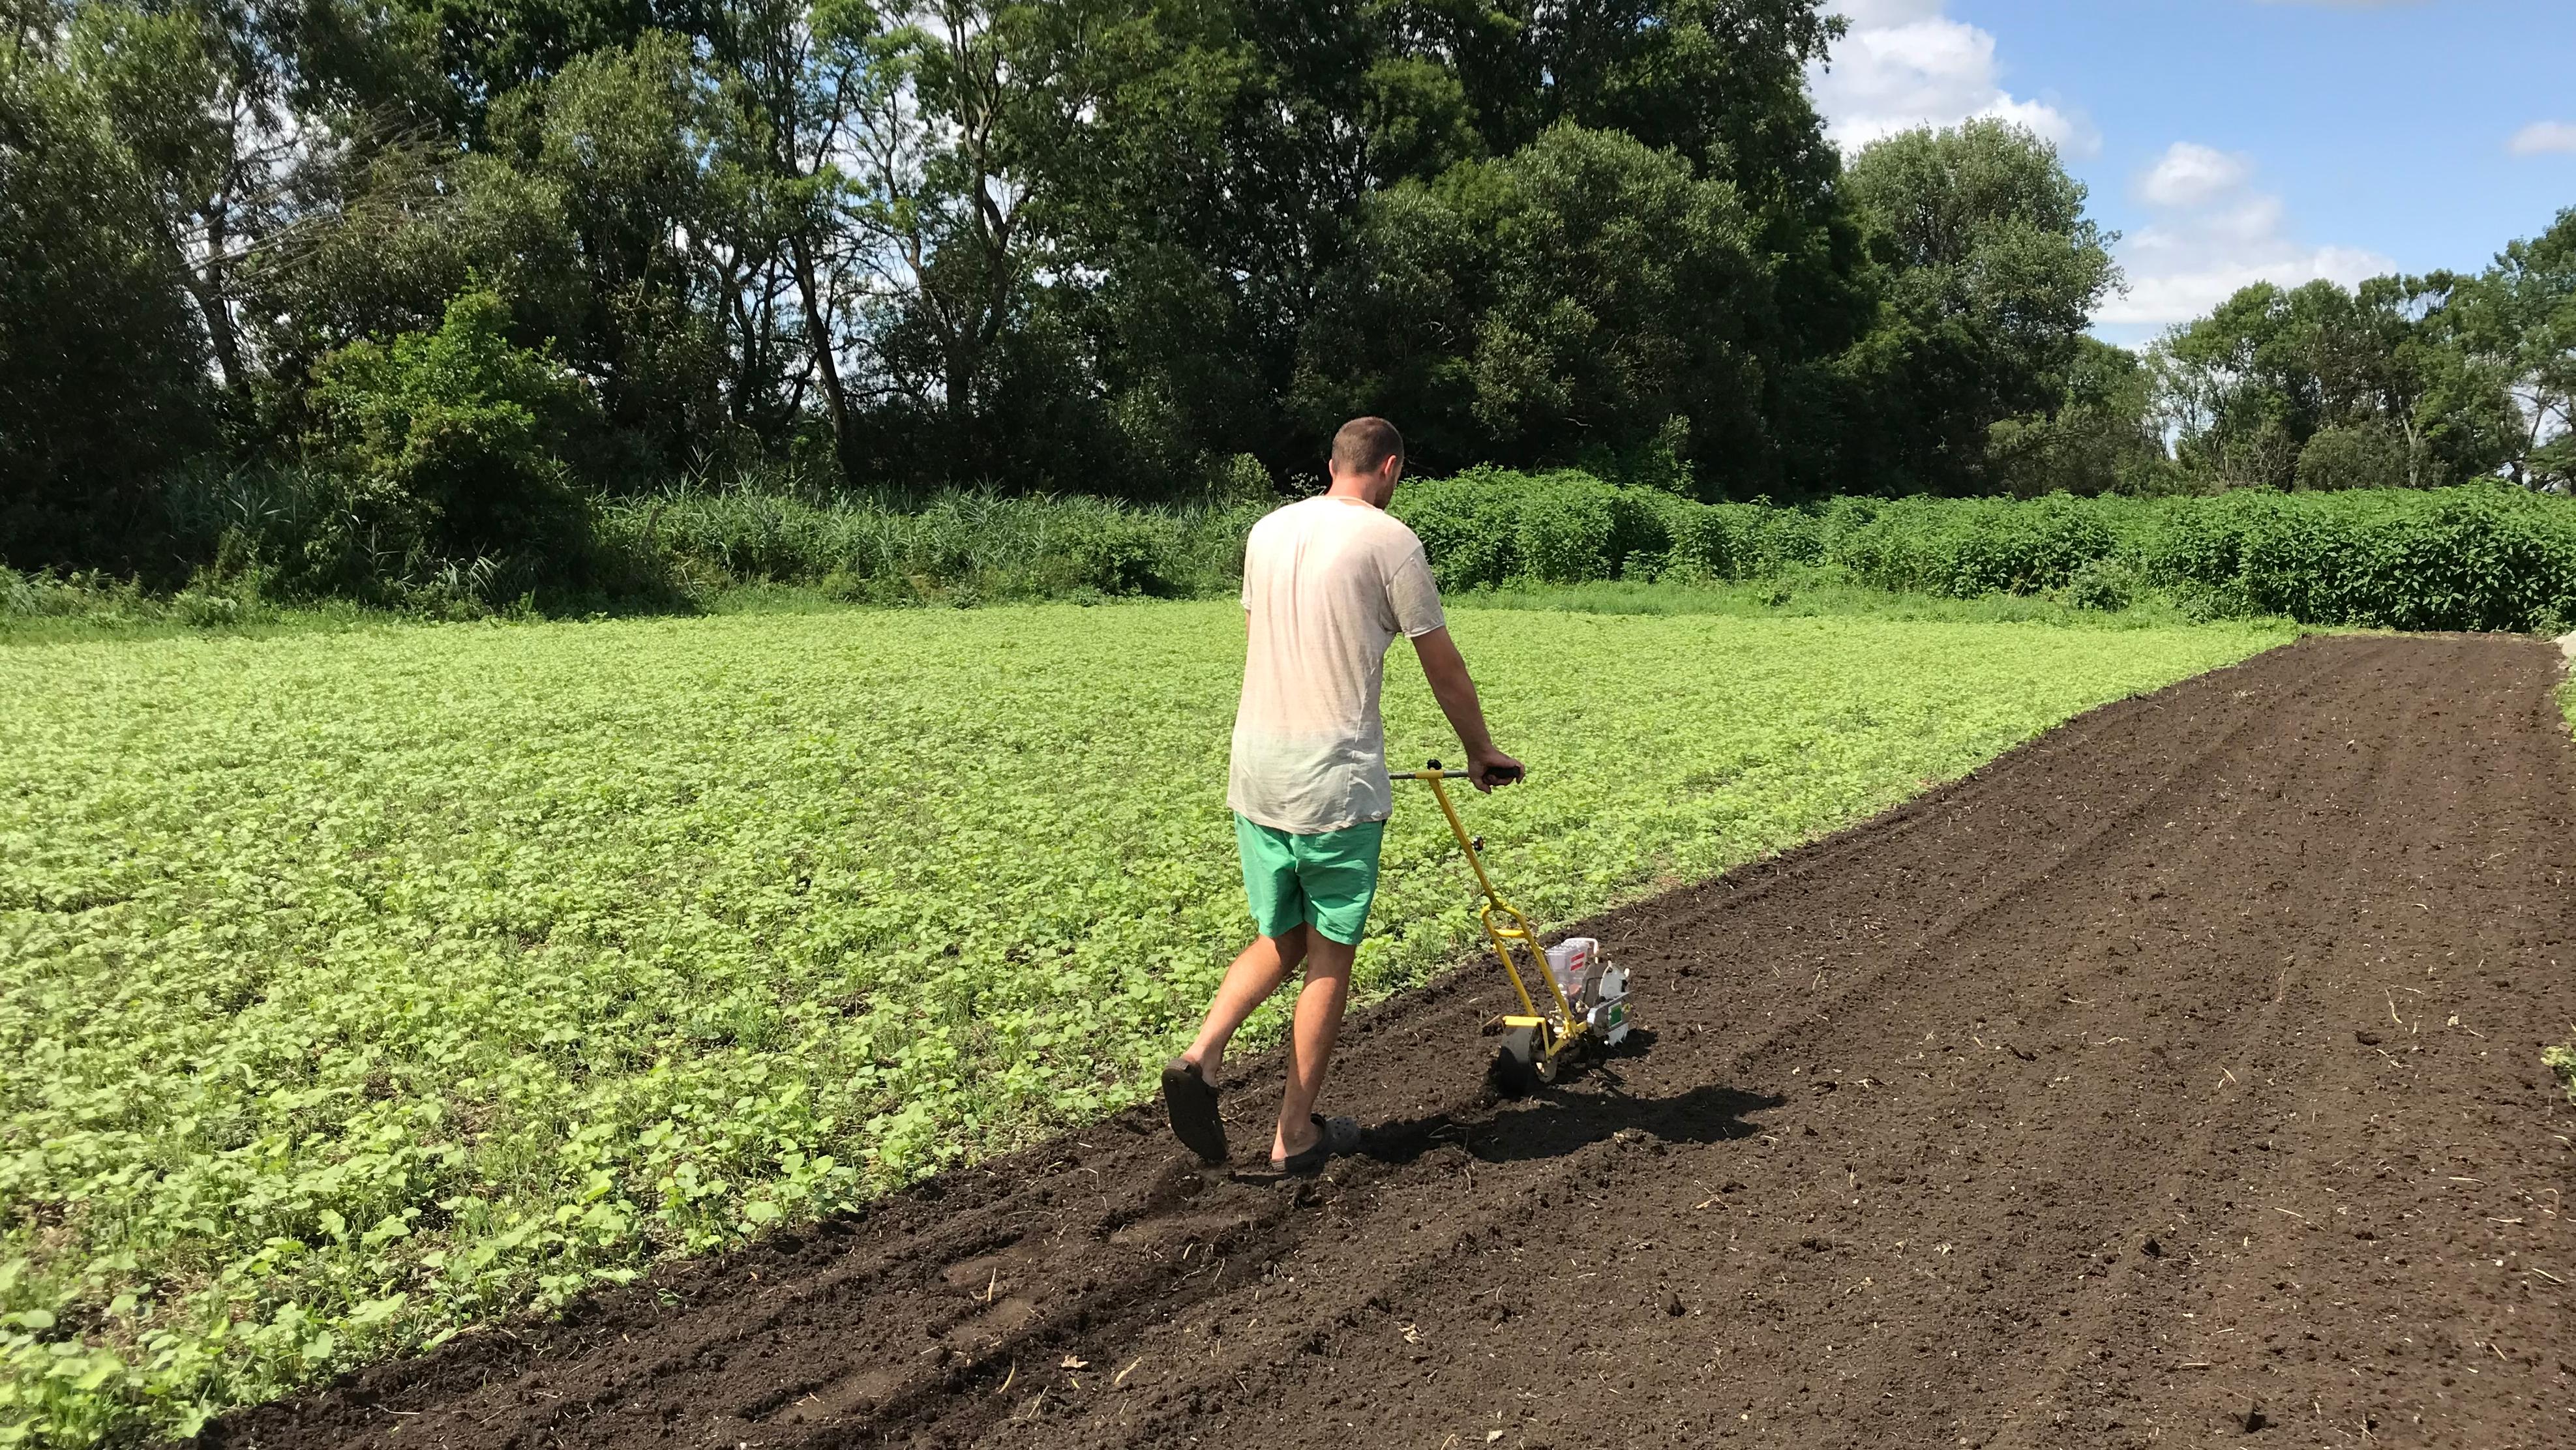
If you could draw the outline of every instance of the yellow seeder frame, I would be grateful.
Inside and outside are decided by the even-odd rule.
[[[1482,926],[1518,996],[1524,1013],[1499,1018],[1503,1031],[1532,1031],[1534,1039],[1529,1065],[1541,1082],[1554,1080],[1558,1059],[1578,1047],[1591,1027],[1587,1019],[1578,1015],[1547,965],[1544,949],[1531,922],[1522,912],[1499,895],[1481,859],[1477,840],[1467,832],[1443,785],[1444,778],[1467,778],[1469,771],[1443,770],[1435,760],[1424,769],[1397,775],[1427,784],[1470,864],[1484,898],[1480,913]],[[1536,979],[1544,984],[1553,1017],[1534,999],[1519,958],[1523,952]]]

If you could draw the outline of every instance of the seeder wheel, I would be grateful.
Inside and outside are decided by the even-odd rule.
[[[1489,1066],[1489,1079],[1498,1092],[1507,1097],[1525,1096],[1541,1083],[1553,1079],[1554,1069],[1539,1048],[1536,1031],[1526,1028],[1507,1030]]]

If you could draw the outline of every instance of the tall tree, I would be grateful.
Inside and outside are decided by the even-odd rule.
[[[493,143],[525,174],[546,182],[560,197],[585,285],[579,317],[558,339],[563,358],[597,387],[617,449],[602,465],[613,472],[651,474],[686,466],[695,453],[721,445],[727,358],[725,275],[709,263],[709,248],[734,219],[725,214],[721,172],[741,144],[729,131],[738,114],[721,104],[715,83],[681,37],[656,32],[628,47],[595,51],[576,59],[550,80],[521,87],[492,109]]]
[[[1350,413],[1384,409],[1406,418],[1436,462],[1537,462],[1623,457],[1664,444],[1702,462],[1702,483],[1716,491],[1738,484],[1743,463],[1767,453],[1761,360],[1749,345],[1771,312],[1770,275],[1754,244],[1754,227],[1731,184],[1697,177],[1688,160],[1621,135],[1564,124],[1504,158],[1454,167],[1430,186],[1408,182],[1371,201],[1346,289],[1305,336],[1296,398],[1305,421],[1321,434]]]
[[[439,120],[463,137],[479,136],[492,106],[522,86],[551,79],[585,55],[632,46],[651,33],[672,34],[695,43],[709,35],[717,0],[392,0],[413,20],[446,84],[436,106]]]
[[[1849,457],[1860,476],[1837,480],[1896,491],[1977,492],[1987,486],[1983,468],[1989,429],[2000,420],[2052,410],[2060,401],[2093,307],[2118,282],[2107,235],[2085,214],[2086,188],[2063,170],[2053,146],[2021,127],[1976,119],[1953,130],[1908,132],[1874,143],[1853,160],[1844,185],[1865,230],[1881,278],[1877,321],[1845,361],[1855,441]]]
[[[1347,260],[1360,207],[1375,186],[1437,169],[1482,149],[1465,125],[1464,98],[1433,60],[1404,53],[1387,7],[1349,3],[1286,7],[1225,0],[1147,0],[1137,4],[1064,5],[1039,33],[1057,58],[1056,105],[1031,117],[1047,124],[1031,146],[1032,204],[1063,263],[1060,272],[1121,433],[1138,442],[1159,433],[1181,439],[1181,451],[1256,452],[1278,467],[1310,463],[1311,441],[1282,404],[1295,380],[1300,344],[1337,269]]]
[[[151,510],[161,472],[214,441],[201,386],[205,336],[160,229],[164,219],[150,179],[118,139],[103,96],[58,53],[62,17],[20,9],[0,41],[0,559],[27,569],[59,564],[164,573],[179,563],[159,553]]]
[[[1029,18],[1025,9],[970,0],[934,0],[894,13],[900,23],[875,41],[875,83],[862,92],[859,185],[852,216],[874,243],[876,268],[891,285],[904,322],[929,342],[937,360],[936,397],[952,427],[971,428],[988,360],[1012,320],[1035,245],[1021,215],[1027,184],[1016,165],[1020,115],[1032,104],[1035,78],[1017,64],[1012,43]]]
[[[2458,335],[2462,348],[2500,373],[2516,414],[2503,465],[2516,483],[2576,488],[2576,207],[2560,212],[2551,227],[2539,238],[2513,241],[2485,274],[2464,287]]]
[[[2078,350],[2067,374],[2063,396],[2049,409],[1994,422],[1988,429],[1985,472],[1998,491],[2025,498],[2060,491],[2081,495],[2166,492],[2184,486],[2167,453],[2157,414],[2154,373],[2137,354],[2088,336],[2078,338]]]
[[[2156,349],[2161,389],[2183,462],[2220,484],[2280,487],[2432,486],[2492,472],[2507,451],[2502,373],[2470,356],[2460,345],[2475,317],[2453,276],[2370,278],[2351,291],[2324,279],[2291,290],[2258,283],[2240,291],[2206,317],[2178,328]]]
[[[839,164],[860,138],[854,128],[871,87],[888,83],[877,13],[859,0],[830,0],[812,7],[800,0],[741,0],[718,16],[716,57],[730,72],[732,97],[744,110],[743,190],[736,211],[772,244],[736,247],[739,276],[728,280],[739,335],[768,336],[767,313],[786,295],[803,348],[793,396],[801,398],[808,378],[816,386],[843,477],[855,481],[865,475],[855,399],[841,367],[843,314],[852,302],[844,204],[847,182]],[[746,378],[765,370],[746,366]]]
[[[1862,317],[1849,281],[1859,258],[1833,187],[1839,164],[1804,90],[1804,70],[1838,31],[1813,0],[1623,0],[1570,4],[1493,0],[1353,0],[1305,6],[1153,0],[1055,8],[1067,54],[1063,133],[1042,151],[1034,197],[1080,296],[1098,374],[1115,410],[1216,453],[1251,449],[1280,470],[1310,467],[1320,398],[1360,393],[1316,388],[1316,364],[1352,333],[1340,309],[1380,288],[1371,269],[1429,262],[1434,238],[1363,234],[1430,198],[1396,201],[1395,190],[1530,147],[1559,122],[1631,138],[1678,160],[1680,177],[1732,183],[1783,304],[1728,317],[1754,357],[1765,418],[1797,412],[1800,372],[1841,350]],[[1399,354],[1431,367],[1466,344],[1431,316],[1437,309],[1397,313],[1433,331],[1379,339],[1384,358],[1353,357],[1354,373],[1396,379]],[[1778,468],[1767,425],[1748,472]]]
[[[115,134],[150,194],[158,243],[171,274],[180,278],[198,312],[225,390],[239,402],[247,403],[253,369],[238,313],[241,264],[281,225],[287,175],[302,139],[287,107],[292,80],[286,18],[259,5],[225,0],[193,0],[163,9],[105,2],[81,7],[72,27],[71,64],[97,92]]]

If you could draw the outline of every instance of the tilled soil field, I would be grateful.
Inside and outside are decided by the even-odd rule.
[[[586,1305],[565,1321],[480,1333],[308,1398],[234,1414],[204,1437],[220,1446],[1136,1446],[2147,1445],[2576,1446],[2576,1258],[2565,1233],[2576,1121],[2537,1053],[2576,1032],[2571,762],[2548,648],[2523,639],[2317,639],[2083,717],[1964,780],[1834,839],[1589,923],[1637,977],[1640,1029],[1622,1053],[1521,1102],[1490,1093],[1478,1025],[1502,1006],[1498,973],[1473,969],[1354,1021],[1326,1099],[1372,1126],[1365,1153],[1302,1185],[1263,1172],[1276,1068],[1257,1061],[1227,1091],[1240,1166],[1201,1171],[1148,1110]]]

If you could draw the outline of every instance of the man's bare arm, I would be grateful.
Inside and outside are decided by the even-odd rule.
[[[1477,690],[1448,630],[1444,627],[1412,638],[1426,681],[1468,754],[1472,782],[1480,791],[1490,791],[1494,786],[1519,778],[1524,772],[1520,762],[1504,754],[1494,745],[1485,722]]]

